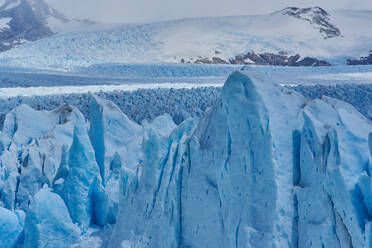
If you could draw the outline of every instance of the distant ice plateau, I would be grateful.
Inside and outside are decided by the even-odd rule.
[[[7,51],[0,54],[0,64],[46,69],[72,70],[79,67],[87,67],[99,64],[118,63],[201,63],[245,64],[300,66],[312,66],[346,64],[348,59],[357,65],[360,57],[368,55],[372,38],[369,28],[372,23],[372,12],[348,10],[328,11],[320,7],[300,8],[290,7],[269,14],[249,16],[212,17],[176,20],[141,24],[127,24],[112,26],[103,25],[87,21],[70,19],[42,0],[7,0],[0,7],[0,22],[5,25],[0,31],[0,51]],[[363,59],[360,63],[365,64],[367,60]]]

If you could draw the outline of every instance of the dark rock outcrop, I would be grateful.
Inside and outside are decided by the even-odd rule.
[[[341,31],[335,26],[330,22],[330,14],[326,11],[320,7],[306,8],[289,7],[275,13],[281,13],[284,15],[288,15],[306,21],[313,26],[318,29],[321,34],[322,34],[324,39],[332,38],[342,36]]]
[[[309,57],[307,57],[302,60],[298,62],[295,63],[294,66],[330,66],[331,64],[327,63],[329,62],[324,61]]]
[[[0,29],[0,52],[8,50],[17,45],[21,44],[25,41],[33,41],[50,36],[54,33],[48,26],[47,18],[51,17],[63,22],[67,22],[67,19],[61,14],[52,8],[42,0],[36,0],[32,1],[24,0],[20,0],[18,4],[13,0],[7,0],[0,8],[0,19],[4,19],[6,18],[10,20],[7,25],[9,27],[4,27]]]
[[[251,65],[261,65],[284,66],[329,66],[332,65],[325,61],[310,57],[306,57],[300,61],[301,56],[297,54],[290,56],[285,52],[279,52],[279,54],[267,53],[257,54],[253,52],[249,52],[243,55],[238,55],[232,58],[227,61],[218,57],[212,57],[212,59],[205,57],[201,57],[194,61],[195,64],[228,64]],[[181,59],[181,63],[185,63],[185,59]]]
[[[364,57],[360,57],[359,61],[358,59],[351,59],[347,60],[347,64],[350,65],[372,65],[372,51],[370,51],[368,56]]]
[[[193,63],[198,64],[227,64],[228,62],[218,57],[212,57],[212,59],[206,58],[199,58]],[[182,59],[181,61],[183,64],[182,60],[184,61],[184,59]]]

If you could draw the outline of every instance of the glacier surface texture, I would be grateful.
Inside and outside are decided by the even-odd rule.
[[[372,247],[372,166],[371,162],[372,144],[372,123],[349,104],[329,97],[310,99],[291,89],[272,85],[261,74],[234,72],[228,79],[214,105],[200,117],[190,118],[176,124],[169,113],[135,123],[113,102],[90,95],[89,122],[78,108],[65,104],[53,110],[36,110],[23,103],[6,114],[0,137],[0,247],[94,247],[125,248],[136,247],[362,247]]]

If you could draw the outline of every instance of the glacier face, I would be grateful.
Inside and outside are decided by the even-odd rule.
[[[24,229],[24,243],[23,247],[69,247],[79,240],[80,231],[77,225],[73,224],[68,211],[61,197],[57,194],[53,193],[45,185],[34,197],[27,212]]]
[[[349,104],[329,97],[311,100],[289,89],[271,85],[261,74],[236,72],[229,77],[222,90],[221,97],[202,117],[185,120],[177,126],[169,115],[160,116],[151,121],[143,121],[140,125],[132,121],[113,103],[91,94],[89,123],[78,110],[68,104],[51,111],[37,111],[23,104],[7,114],[0,137],[0,244],[5,247],[92,247],[92,243],[110,247],[239,247],[361,247],[372,246],[372,205],[371,162],[372,144],[371,123]]]
[[[156,137],[151,150],[145,151],[144,168],[161,168],[161,173],[155,173],[151,180],[144,174],[139,178],[133,179],[131,187],[121,198],[118,216],[109,247],[191,247],[267,247],[370,247],[370,217],[368,210],[370,194],[369,150],[368,142],[370,123],[349,105],[330,98],[322,100],[309,100],[292,91],[276,88],[240,73],[234,73],[224,86],[221,101],[204,115],[190,131],[183,131],[190,124],[186,121],[176,129],[166,142]],[[182,138],[176,144],[174,136]]]

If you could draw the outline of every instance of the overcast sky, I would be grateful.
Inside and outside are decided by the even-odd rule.
[[[104,22],[122,23],[137,22],[146,22],[190,17],[211,16],[242,15],[269,13],[289,6],[306,7],[320,6],[328,10],[337,9],[372,9],[372,0],[270,0],[45,0],[56,8],[70,17],[81,18],[86,18],[97,21]]]

